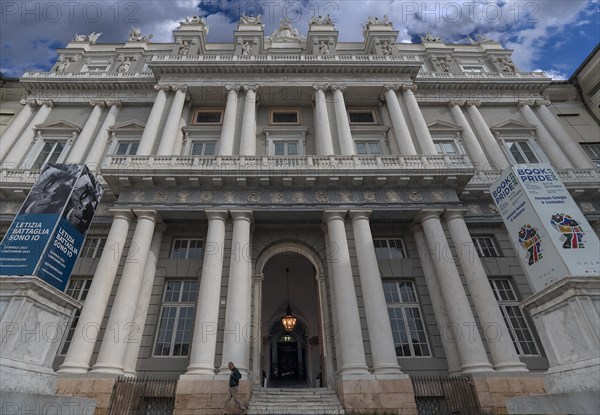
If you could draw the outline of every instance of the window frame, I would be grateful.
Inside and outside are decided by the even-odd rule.
[[[385,241],[387,246],[388,256],[384,258],[378,256],[378,250],[377,252],[378,247],[375,247],[376,258],[379,260],[391,260],[389,259],[398,260],[404,260],[409,258],[408,253],[406,249],[406,245],[405,241],[403,237],[392,237],[390,238],[373,238],[374,246],[376,241]],[[390,243],[392,241],[395,243],[399,241],[401,242],[402,251],[392,247]],[[393,249],[398,252],[401,252],[401,257],[397,258],[393,257],[392,252]],[[379,249],[383,249],[381,246]]]
[[[484,64],[460,64],[461,69],[463,73],[478,74],[484,74],[489,72]],[[477,68],[482,70],[480,71],[473,71],[475,70],[472,70]]]
[[[302,109],[299,107],[275,107],[273,108],[269,108],[269,112],[268,125],[273,126],[297,126],[302,125]],[[297,117],[296,122],[275,122],[273,118],[275,113],[295,113]]]
[[[529,322],[527,317],[523,312],[519,305],[520,301],[511,278],[505,277],[494,277],[489,279],[490,286],[495,297],[507,327],[513,343],[518,355],[522,357],[541,357],[542,355],[541,350],[536,339],[534,331],[532,331],[530,322]],[[530,337],[530,341],[524,340],[533,344],[536,354],[524,354],[521,342],[516,334],[516,331],[507,309],[509,307],[516,311],[515,315],[522,320],[525,326],[518,329],[522,330],[526,329]],[[499,292],[498,283],[500,281],[506,282],[510,290],[512,299],[507,300],[501,299]]]
[[[457,156],[466,154],[461,141],[458,139],[451,137],[434,137],[433,140],[435,149],[438,155],[445,156]],[[438,144],[444,144],[447,143],[451,143],[454,147],[457,153],[453,154],[447,154],[442,146],[439,147],[443,150],[441,154],[438,150]]]
[[[546,156],[542,157],[543,152],[540,151],[531,139],[524,137],[520,138],[514,137],[516,138],[503,138],[502,140],[504,149],[509,160],[517,164],[533,164],[546,163],[548,162],[545,157]],[[538,160],[534,162],[529,160],[526,156],[521,147],[521,143],[526,144],[533,155]],[[519,144],[518,148],[520,155],[526,160],[522,162],[517,160],[514,156],[511,150],[512,146],[510,146],[515,143]]]
[[[83,303],[87,297],[92,281],[92,277],[83,277],[75,276],[70,279],[64,293],[82,303]],[[81,308],[79,308],[73,314],[70,320],[60,345],[57,355],[63,356],[66,355],[71,344],[78,321],[81,314]],[[76,287],[72,286],[81,281],[82,285],[75,291]]]
[[[203,260],[204,250],[205,249],[204,242],[203,238],[178,238],[180,237],[172,239],[171,247],[169,255],[169,259],[182,260]],[[173,257],[175,250],[175,244],[179,241],[186,241],[187,243],[186,249],[186,253],[184,257]],[[201,241],[200,253],[199,257],[189,257],[190,249],[197,249],[197,247],[191,248],[189,243],[193,241]],[[177,248],[180,249],[182,248]]]
[[[477,253],[480,258],[487,258],[502,257],[502,251],[498,247],[498,245],[494,237],[490,235],[471,235],[472,241],[474,246]],[[483,247],[480,242],[485,239],[491,242],[491,248],[495,253],[495,255],[485,255],[484,250],[490,250],[490,246]]]
[[[125,157],[127,156],[131,156],[136,155],[139,145],[139,140],[120,139],[122,140],[117,140],[112,155]],[[127,144],[128,145],[127,150],[125,154],[120,154],[118,153],[119,149],[123,144]],[[134,146],[136,148],[135,149],[132,153],[131,150]]]
[[[394,340],[394,346],[397,358],[432,358],[433,356],[431,343],[427,329],[426,320],[424,316],[416,287],[415,281],[408,279],[384,279],[382,281],[385,293],[385,285],[389,283],[394,283],[398,297],[401,301],[399,302],[389,302],[386,297],[386,307],[388,310],[388,319],[389,317],[389,308],[400,309],[406,334],[410,355],[398,355],[398,348],[403,347],[401,342],[398,347]],[[423,330],[424,342],[419,342],[419,344],[426,345],[428,354],[416,355],[408,321],[406,309],[415,309],[419,312],[420,323]],[[410,283],[412,287],[412,291],[415,301],[410,301],[406,302],[402,301],[402,292],[399,285],[401,283]],[[390,320],[390,325],[392,329],[392,334],[394,334],[394,326]]]
[[[197,126],[210,126],[223,125],[224,113],[224,108],[212,107],[201,107],[199,108],[195,108],[193,114],[192,123],[190,124]],[[220,120],[217,122],[197,122],[198,114],[202,112],[211,113],[220,113]]]
[[[379,116],[378,118],[377,110],[373,108],[348,108],[347,111],[348,120],[350,125],[380,125]],[[370,112],[373,117],[373,122],[353,122],[351,119],[351,114],[356,113],[365,113]]]
[[[375,138],[371,139],[365,138],[354,139],[354,144],[357,156],[369,156],[373,157],[386,155],[385,148],[380,138]],[[370,146],[372,144],[377,144],[379,148],[379,153],[375,154],[371,153]],[[358,144],[366,145],[367,153],[365,154],[359,152]]]
[[[582,143],[580,142],[579,144],[586,154],[591,160],[593,162],[600,168],[600,143],[596,142],[586,143]],[[588,149],[590,150],[592,151],[588,151]]]
[[[193,157],[213,157],[218,155],[218,139],[190,139],[186,150],[186,154]],[[203,147],[202,154],[193,154],[194,145],[201,143]],[[214,144],[214,149],[213,154],[208,154],[210,155],[205,154],[207,144]]]
[[[198,281],[190,279],[166,279],[161,298],[161,306],[158,314],[155,335],[152,345],[151,358],[189,358],[190,356],[193,339],[194,323],[197,308],[198,292],[199,285]],[[171,330],[171,337],[169,343],[169,354],[157,354],[157,345],[161,332],[163,316],[163,311],[167,308],[175,308],[174,324]],[[187,350],[187,354],[174,355],[175,347],[175,342],[179,328],[181,312],[182,309],[186,309],[186,313],[191,311],[192,318],[190,320],[189,330],[184,331],[190,333],[189,341]],[[166,298],[169,283],[176,283],[181,282],[177,301],[167,301]],[[186,283],[195,284],[195,288],[193,301],[183,302],[182,298],[184,291],[183,289]],[[166,344],[166,342],[162,342],[159,344]]]
[[[107,238],[106,236],[96,236],[90,235],[86,237],[84,243],[81,249],[81,253],[80,258],[84,258],[88,260],[99,259],[101,256],[106,246]],[[93,253],[90,257],[85,254],[90,251],[91,248],[93,251]],[[92,241],[96,242],[92,249],[89,245],[93,243]]]
[[[38,166],[35,165],[44,148],[47,143],[55,143],[55,145],[62,142],[63,148],[55,161],[51,163],[63,163],[66,159],[71,147],[72,141],[72,137],[62,136],[57,136],[53,135],[49,136],[39,135],[23,160],[24,164],[30,169],[40,169],[48,160],[50,154],[54,154],[55,146],[52,152],[46,157],[44,162]]]

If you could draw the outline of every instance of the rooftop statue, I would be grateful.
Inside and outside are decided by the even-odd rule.
[[[95,44],[97,40],[102,34],[103,33],[99,33],[93,32],[89,35],[81,35],[75,34],[74,40],[73,38],[72,41],[85,42],[89,42],[93,44]]]
[[[421,41],[424,42],[439,42],[441,41],[441,37],[434,36],[434,35],[429,32],[427,32],[425,36],[421,36]]]
[[[247,16],[243,13],[240,17],[240,23],[243,24],[260,24],[262,23],[261,18],[261,13],[256,16]]]
[[[142,35],[141,30],[137,27],[132,27],[131,32],[130,30],[128,41],[139,41],[148,42],[153,36],[152,34],[144,36]]]
[[[300,40],[304,38],[304,36],[300,35],[297,29],[292,27],[292,23],[290,18],[285,17],[280,20],[280,25],[278,29],[276,29],[270,37],[273,40],[289,40],[293,39]]]
[[[313,16],[310,21],[309,23],[312,24],[329,25],[333,25],[332,19],[331,18],[329,14],[328,13],[325,17],[319,16]]]

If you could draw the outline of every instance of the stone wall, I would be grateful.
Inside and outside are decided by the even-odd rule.
[[[336,389],[338,396],[344,407],[347,414],[386,414],[391,413],[395,414],[400,413],[404,415],[417,415],[417,410],[414,398],[414,390],[411,382],[409,378],[400,380],[342,380],[337,382]]]
[[[219,415],[225,413],[224,409],[225,403],[229,396],[229,385],[227,380],[179,380],[177,385],[174,415]],[[250,397],[250,381],[244,381],[242,380],[238,389],[239,397],[242,402],[247,405]],[[232,401],[229,402],[229,408],[231,413],[236,413],[237,405]]]
[[[59,378],[58,381],[56,395],[73,397],[73,396],[90,398],[96,400],[96,409],[93,415],[107,415],[115,379],[74,378]]]
[[[497,415],[504,414],[508,414],[507,403],[508,399],[518,397],[545,394],[544,383],[544,378],[541,376],[525,376],[521,377],[504,377],[472,378],[480,404],[484,414],[492,414]]]

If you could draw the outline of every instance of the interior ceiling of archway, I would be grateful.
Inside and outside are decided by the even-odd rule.
[[[289,300],[293,315],[303,322],[309,337],[318,336],[318,305],[314,266],[307,258],[297,253],[289,252],[274,255],[266,264],[263,270],[264,276],[262,294],[262,322],[263,330],[270,331],[274,323],[283,317],[287,304],[287,291],[286,268],[289,268]]]

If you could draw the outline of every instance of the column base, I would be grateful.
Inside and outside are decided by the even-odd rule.
[[[371,375],[366,366],[345,366],[339,370],[338,375],[339,376],[355,375],[364,376],[371,376]]]
[[[404,376],[404,374],[401,369],[398,365],[382,365],[380,366],[373,366],[373,373],[376,375],[399,375]]]
[[[464,375],[476,373],[495,373],[495,370],[489,362],[483,362],[479,363],[475,363],[468,365],[461,365],[461,373]]]
[[[61,374],[61,373],[84,374],[89,372],[91,366],[82,364],[72,363],[64,362],[66,363],[61,364],[57,373]]]
[[[391,413],[400,413],[406,415],[415,415],[418,413],[414,397],[414,392],[412,384],[407,375],[405,379],[396,380],[376,379],[372,377],[368,379],[355,380],[339,379],[336,382],[336,392],[347,413],[356,414]]]
[[[214,376],[215,374],[215,369],[216,368],[207,366],[196,365],[194,366],[188,366],[184,375],[195,376],[195,375],[206,376]]]
[[[98,363],[92,367],[91,373],[96,374],[119,375],[124,375],[124,370],[123,366],[119,365],[106,363],[104,364],[98,364]]]
[[[520,372],[522,373],[530,371],[527,368],[526,364],[525,364],[521,362],[510,362],[506,363],[501,363],[493,366],[497,373],[498,372]]]

